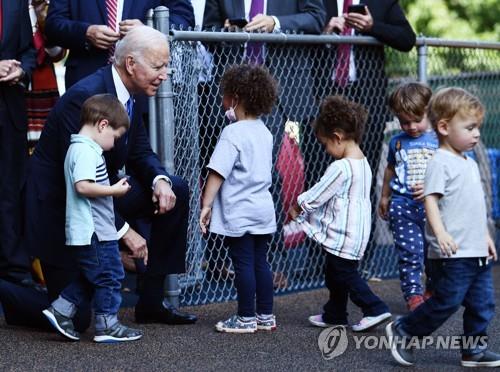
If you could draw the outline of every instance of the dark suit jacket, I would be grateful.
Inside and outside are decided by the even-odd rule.
[[[51,0],[49,7],[45,30],[49,43],[70,49],[70,53],[66,62],[66,72],[65,77],[66,89],[84,77],[89,75],[108,63],[108,51],[93,47],[86,39],[87,28],[91,25],[106,25],[107,19],[105,0]],[[146,15],[148,9],[161,5],[169,7],[170,24],[185,28],[194,26],[194,16],[192,7],[189,0],[124,0],[122,19],[140,19],[144,24]]]
[[[293,30],[299,32],[314,34],[320,34],[325,21],[325,12],[320,0],[297,0],[293,1],[287,0],[268,0],[266,14],[276,16],[280,22],[281,30]],[[204,18],[203,22],[204,28],[209,29],[213,27],[217,30],[222,28],[225,20],[232,18],[245,18],[244,0],[207,0],[205,6]]]
[[[107,93],[117,95],[112,77],[111,66],[107,66],[75,84],[59,100],[49,115],[40,139],[30,160],[28,178],[27,207],[28,226],[30,234],[28,243],[35,255],[49,262],[59,261],[66,256],[60,249],[65,249],[64,240],[65,187],[63,166],[66,152],[70,142],[70,135],[79,132],[79,120],[81,106],[86,99],[96,94]],[[108,172],[111,183],[118,181],[118,172],[125,164],[128,174],[132,175],[146,188],[150,189],[154,178],[158,175],[167,175],[156,154],[152,151],[143,122],[144,114],[147,110],[147,96],[135,96],[133,115],[129,131],[116,142],[113,149],[105,153]],[[117,229],[122,228],[124,221],[115,209],[115,217]]]
[[[376,37],[381,42],[398,50],[403,51],[408,51],[412,49],[415,44],[416,37],[397,0],[362,0],[361,3],[367,5],[374,21],[372,29],[363,35]],[[327,15],[327,22],[333,17],[339,16],[342,12],[339,13],[336,0],[324,0],[324,3]]]
[[[0,60],[15,59],[21,62],[21,66],[26,73],[23,83],[27,87],[31,73],[35,66],[36,62],[36,52],[33,47],[32,42],[32,31],[29,17],[27,1],[2,1],[2,38],[0,41]],[[26,130],[27,124],[26,107],[24,93],[24,87],[18,84],[14,85],[4,84],[0,83],[0,125],[10,122],[19,129]]]

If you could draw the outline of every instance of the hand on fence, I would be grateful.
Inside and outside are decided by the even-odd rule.
[[[245,31],[252,32],[254,31],[271,32],[274,30],[275,24],[274,18],[270,16],[261,14],[257,14],[252,19],[245,27]]]
[[[129,257],[143,259],[145,265],[147,265],[148,259],[148,250],[146,240],[139,234],[130,227],[122,238],[122,241],[125,245],[130,251]]]
[[[346,23],[346,26],[353,28],[359,32],[365,32],[370,31],[373,26],[373,18],[367,6],[365,6],[366,14],[356,13],[348,13],[344,14],[345,19]]]
[[[211,216],[211,207],[203,207],[200,213],[200,217],[199,222],[200,228],[203,234],[207,234],[207,228],[210,222]]]

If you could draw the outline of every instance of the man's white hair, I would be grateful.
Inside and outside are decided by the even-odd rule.
[[[142,60],[147,53],[149,49],[154,49],[163,44],[168,48],[168,44],[166,35],[157,30],[147,26],[139,26],[134,28],[130,31],[120,40],[116,43],[114,58],[116,66],[123,67],[127,56],[132,55],[136,58]]]

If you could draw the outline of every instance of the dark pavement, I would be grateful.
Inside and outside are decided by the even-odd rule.
[[[229,371],[268,371],[356,371],[401,370],[408,368],[398,367],[393,361],[388,350],[356,350],[351,331],[347,331],[349,344],[345,353],[331,360],[323,359],[318,347],[318,336],[322,330],[308,325],[307,317],[320,311],[328,293],[323,289],[275,297],[275,311],[278,321],[278,330],[271,333],[262,332],[246,335],[222,334],[214,332],[214,323],[233,314],[236,306],[235,302],[194,307],[183,309],[199,315],[198,325],[190,326],[147,325],[139,327],[146,333],[142,340],[126,344],[99,345],[92,342],[92,332],[88,331],[78,343],[67,342],[57,334],[7,326],[0,317],[0,371]],[[430,371],[453,371],[459,369],[459,350],[438,350],[431,347],[416,353],[418,363],[414,369]],[[388,280],[380,282],[370,282],[373,290],[385,300],[395,315],[405,313],[405,308],[397,280]],[[461,310],[436,332],[440,335],[459,335],[462,331]],[[496,316],[490,326],[490,349],[500,352],[500,317]],[[494,268],[494,281],[497,285],[495,293],[497,303],[500,298],[500,266]],[[126,324],[132,324],[133,314],[132,309],[122,309],[121,318]],[[351,323],[361,318],[359,311],[351,306]],[[383,335],[383,326],[364,335]]]

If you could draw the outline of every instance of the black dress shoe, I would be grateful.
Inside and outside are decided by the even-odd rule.
[[[171,305],[146,309],[138,304],[135,308],[135,319],[136,323],[163,323],[172,325],[189,324],[193,324],[197,321],[197,317],[194,315],[181,312],[175,308]]]

